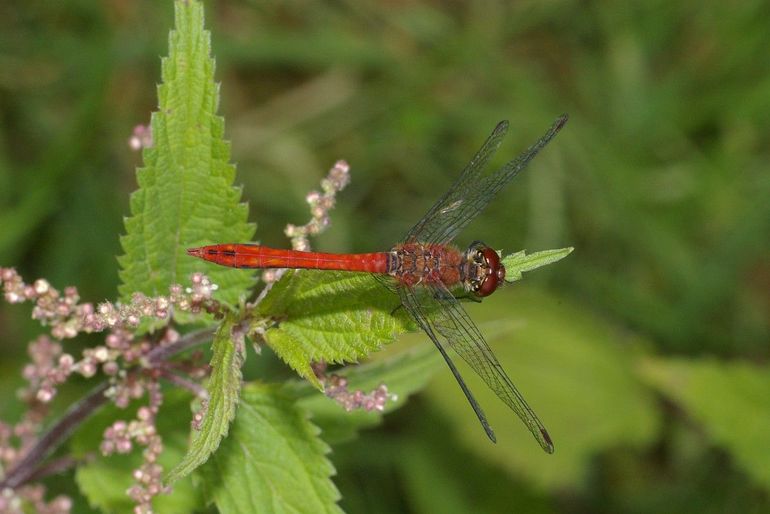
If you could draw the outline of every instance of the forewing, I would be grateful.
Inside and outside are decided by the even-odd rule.
[[[415,289],[415,299],[425,318],[424,323],[430,327],[433,334],[431,337],[438,347],[449,347],[463,359],[483,380],[496,395],[517,414],[531,432],[544,450],[551,454],[554,450],[553,443],[547,431],[536,415],[526,402],[504,370],[476,326],[462,307],[460,303],[442,283],[430,287]]]
[[[458,178],[448,191],[434,204],[415,226],[410,229],[405,238],[405,242],[428,242],[438,233],[445,229],[447,213],[451,217],[456,208],[464,201],[467,191],[481,174],[489,160],[498,149],[508,128],[508,121],[501,121],[464,169]]]
[[[426,215],[408,234],[406,240],[427,243],[448,243],[481,212],[505,185],[529,164],[538,152],[543,149],[560,130],[567,121],[567,115],[561,115],[541,138],[515,159],[509,162],[492,174],[484,175],[482,170],[491,156],[499,146],[502,138],[507,129],[507,122],[501,122],[447,193],[430,209]]]

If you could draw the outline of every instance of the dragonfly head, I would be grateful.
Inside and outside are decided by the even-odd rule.
[[[505,274],[505,268],[500,261],[499,256],[496,251],[483,243],[478,241],[471,244],[466,253],[466,261],[469,265],[468,268],[469,272],[466,275],[465,286],[466,290],[479,297],[485,297],[490,295],[504,282]]]

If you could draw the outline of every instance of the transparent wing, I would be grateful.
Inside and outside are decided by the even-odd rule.
[[[440,332],[437,331],[434,325],[432,316],[428,316],[427,312],[424,308],[424,303],[414,294],[422,289],[414,289],[402,284],[398,284],[397,291],[401,299],[402,304],[433,342],[445,360],[478,418],[487,435],[491,441],[496,442],[496,437],[491,427],[488,422],[485,414],[461,376],[454,363],[447,353],[444,343],[445,339]],[[436,306],[428,306],[429,309]]]
[[[409,288],[404,285],[398,285],[398,291],[403,304],[426,332],[444,356],[488,434],[491,430],[481,410],[446,353],[445,348],[450,348],[462,358],[483,380],[496,395],[518,415],[544,450],[551,454],[554,450],[553,443],[546,429],[526,402],[504,370],[476,326],[464,310],[459,302],[442,283],[427,287]]]
[[[430,209],[415,226],[411,228],[404,240],[408,242],[427,242],[426,236],[435,232],[441,223],[444,213],[452,211],[454,206],[463,201],[464,195],[469,186],[483,170],[490,159],[498,149],[508,129],[509,124],[505,120],[498,123],[494,130],[464,169],[453,185]]]
[[[508,128],[508,121],[501,121],[446,194],[436,202],[420,221],[406,235],[405,242],[441,243],[445,244],[453,240],[457,234],[481,212],[504,186],[523,169],[535,156],[559,131],[567,121],[567,115],[561,115],[544,135],[517,158],[509,162],[492,174],[483,175],[486,164],[498,148]]]

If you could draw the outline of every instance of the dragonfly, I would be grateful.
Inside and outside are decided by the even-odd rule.
[[[370,273],[399,297],[400,303],[436,346],[452,373],[490,440],[496,443],[496,437],[483,410],[473,395],[452,359],[449,350],[457,354],[522,421],[547,453],[553,453],[554,445],[550,435],[505,371],[481,333],[459,302],[465,297],[479,301],[490,295],[505,282],[505,269],[496,250],[477,240],[463,252],[451,243],[461,230],[480,214],[504,186],[524,169],[563,127],[568,118],[566,114],[557,118],[544,135],[517,157],[490,174],[485,172],[488,162],[498,149],[509,126],[507,121],[500,122],[450,188],[407,233],[403,240],[387,252],[352,254],[341,254],[277,249],[255,244],[219,244],[187,249],[188,254],[220,265],[237,268],[272,268],[334,270]]]

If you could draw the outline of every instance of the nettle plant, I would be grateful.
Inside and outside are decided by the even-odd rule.
[[[363,273],[265,271],[260,290],[253,271],[215,267],[185,255],[185,249],[218,241],[250,241],[256,233],[238,188],[234,187],[235,169],[229,162],[229,145],[224,139],[224,120],[216,115],[218,94],[208,32],[203,30],[202,3],[178,0],[175,5],[176,27],[170,34],[169,56],[163,59],[158,111],[153,114],[150,128],[136,131],[131,144],[142,148],[145,166],[137,171],[139,189],[133,193],[121,243],[119,301],[83,304],[74,286],[59,291],[43,278],[26,284],[13,268],[0,268],[0,280],[7,303],[32,303],[32,314],[48,331],[29,344],[30,363],[22,371],[27,384],[18,395],[28,407],[16,424],[0,422],[0,512],[70,513],[74,502],[64,495],[49,499],[41,479],[74,467],[78,489],[93,507],[108,512],[193,512],[212,502],[224,512],[283,511],[315,513],[338,512],[339,493],[331,479],[335,469],[327,457],[332,444],[351,438],[359,429],[377,424],[384,413],[401,406],[409,395],[421,389],[441,361],[430,343],[378,362],[326,370],[329,364],[355,363],[413,327],[397,306],[397,299]],[[307,194],[312,219],[305,225],[285,228],[293,249],[309,250],[308,237],[326,229],[336,195],[349,181],[349,166],[340,160],[321,183],[321,191]],[[243,379],[242,371],[249,340],[257,352],[265,343],[302,378],[279,383]],[[75,375],[94,382],[91,391],[52,421],[48,413],[60,387]],[[572,249],[526,254],[520,252],[505,258],[509,281],[521,278],[521,273],[560,259]],[[67,350],[67,341],[87,333],[104,333],[103,343],[75,355]],[[210,346],[210,362],[205,362],[203,349]]]

